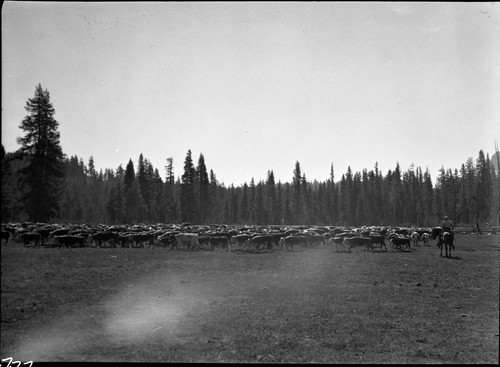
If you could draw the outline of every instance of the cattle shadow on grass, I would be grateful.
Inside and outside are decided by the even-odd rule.
[[[274,252],[274,250],[262,250],[244,249],[233,249],[229,252],[241,255],[248,254],[257,255],[266,254]]]
[[[444,259],[455,260],[462,260],[462,258],[458,256],[453,256],[449,257],[443,256],[439,256]]]

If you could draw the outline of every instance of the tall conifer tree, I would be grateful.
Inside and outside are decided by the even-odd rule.
[[[184,172],[181,178],[181,189],[180,196],[181,212],[182,222],[193,222],[196,218],[196,212],[195,189],[195,182],[196,174],[195,169],[193,165],[191,149],[190,151],[189,149],[184,163]]]
[[[18,137],[17,140],[29,161],[29,165],[20,171],[26,189],[23,201],[28,215],[31,220],[39,222],[45,222],[58,217],[60,209],[60,201],[64,180],[64,156],[60,143],[60,134],[57,129],[59,124],[54,118],[55,111],[50,101],[49,92],[39,84],[35,89],[34,98],[28,99],[25,108],[28,114],[22,121],[20,127],[27,134],[23,137]]]

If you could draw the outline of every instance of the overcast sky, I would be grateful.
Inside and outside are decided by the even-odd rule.
[[[76,155],[87,163],[91,154],[98,169],[125,167],[131,158],[136,169],[141,152],[165,178],[166,159],[172,156],[176,176],[181,176],[186,155],[190,148],[195,167],[202,152],[206,164],[227,187],[266,179],[268,170],[273,170],[276,181],[291,182],[296,160],[308,180],[327,180],[332,163],[337,181],[350,165],[353,172],[373,169],[376,162],[384,175],[398,163],[404,172],[412,165],[429,170],[434,181],[441,167],[456,169],[470,157],[477,158],[480,148],[491,156],[494,152],[494,139],[500,139],[500,12],[498,3],[400,2],[361,3],[285,2],[208,2],[96,3],[4,2],[2,9],[2,143],[8,153],[19,149],[15,138],[24,134],[19,125],[26,113],[24,108],[39,82],[49,92],[59,126],[63,151],[68,156]]]

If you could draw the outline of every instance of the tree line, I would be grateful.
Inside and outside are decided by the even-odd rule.
[[[455,223],[465,225],[490,223],[498,226],[500,209],[500,174],[494,168],[489,156],[480,150],[475,160],[471,157],[456,170],[442,168],[434,185],[429,171],[413,166],[402,172],[398,162],[395,168],[383,175],[376,162],[373,169],[353,173],[350,167],[336,180],[332,163],[327,181],[308,180],[298,160],[291,174],[291,182],[276,182],[273,171],[269,169],[265,180],[254,180],[239,186],[227,186],[218,180],[213,170],[208,170],[201,152],[195,165],[191,150],[187,152],[181,177],[174,177],[173,158],[167,158],[163,174],[141,153],[135,166],[131,158],[125,168],[121,165],[117,168],[96,171],[93,156],[86,163],[76,155],[68,157],[62,153],[59,143],[58,124],[53,118],[54,110],[50,103],[48,91],[38,85],[35,91],[35,97],[27,102],[28,115],[20,125],[27,135],[17,139],[21,147],[17,152],[6,153],[2,145],[2,222],[34,221],[45,222],[131,224],[144,223],[248,224],[269,225],[393,225],[427,227],[439,224],[445,214],[451,217]]]

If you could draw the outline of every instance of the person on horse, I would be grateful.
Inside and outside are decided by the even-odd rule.
[[[442,233],[447,232],[448,232],[451,234],[452,242],[454,238],[454,231],[453,233],[454,228],[454,224],[453,223],[448,217],[449,216],[445,216],[441,226],[442,228]],[[454,250],[454,246],[452,243],[452,247]]]

